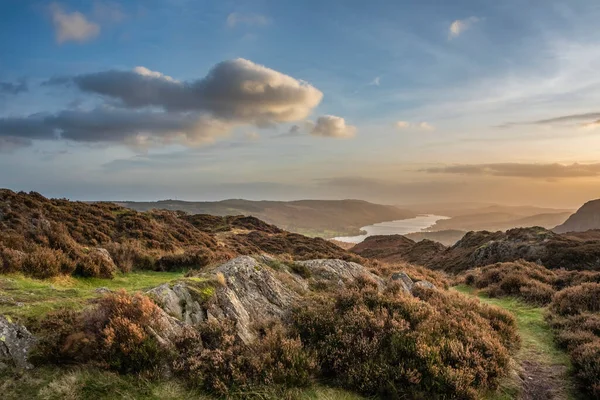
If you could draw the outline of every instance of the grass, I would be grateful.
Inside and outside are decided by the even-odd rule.
[[[18,320],[22,318],[39,317],[51,311],[62,308],[81,309],[92,299],[101,296],[95,290],[103,286],[109,290],[124,289],[131,292],[149,289],[163,283],[184,277],[184,272],[162,272],[140,271],[126,274],[119,274],[113,279],[91,278],[82,278],[63,276],[43,280],[26,277],[20,274],[2,275],[0,279],[0,313],[14,318]]]
[[[99,400],[125,399],[148,400],[167,400],[184,399],[211,400],[217,398],[201,392],[188,388],[180,381],[174,379],[164,380],[148,379],[143,377],[131,375],[123,375],[92,368],[75,368],[65,369],[42,367],[31,371],[17,372],[10,370],[0,371],[0,391],[4,400],[36,399],[53,400],[81,400],[93,398]],[[342,390],[319,385],[315,385],[309,388],[297,389],[289,389],[283,396],[280,392],[276,394],[267,390],[250,393],[239,393],[237,398],[308,400],[361,400],[366,398]]]
[[[515,316],[522,341],[521,349],[515,356],[515,361],[520,364],[526,361],[548,366],[562,366],[565,370],[570,371],[571,365],[568,355],[555,344],[553,332],[545,320],[546,308],[530,305],[513,297],[491,298],[484,293],[466,285],[459,285],[452,288],[462,293],[477,297],[484,303],[497,306],[508,310]],[[514,380],[519,378],[513,374],[502,383],[498,391],[489,395],[487,399],[494,400],[512,399],[517,396],[521,386]],[[573,389],[573,385],[569,377],[565,376],[565,391],[568,399],[576,399]]]

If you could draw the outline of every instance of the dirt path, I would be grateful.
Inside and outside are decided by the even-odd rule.
[[[568,389],[565,384],[565,379],[567,375],[567,368],[563,365],[549,365],[536,361],[523,360],[521,363],[522,370],[521,374],[522,384],[522,391],[520,397],[523,400],[565,400],[570,398]]]

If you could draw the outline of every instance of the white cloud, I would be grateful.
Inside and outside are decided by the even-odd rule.
[[[369,84],[376,86],[380,86],[380,77],[378,76],[376,77],[375,77],[373,81]]]
[[[396,124],[395,124],[398,129],[406,129],[410,127],[412,125],[409,122],[405,121],[397,121]]]
[[[449,40],[457,37],[467,30],[474,24],[481,21],[481,19],[473,16],[462,20],[456,20],[452,22],[449,28]]]
[[[69,41],[83,42],[96,37],[100,31],[100,26],[97,24],[88,20],[82,13],[76,12],[68,13],[57,3],[53,3],[50,7],[50,9],[55,30],[56,41],[60,44]]]
[[[356,127],[346,124],[344,118],[331,115],[326,115],[318,118],[316,123],[312,129],[310,134],[317,136],[337,138],[349,138],[355,136],[356,132]]]
[[[395,123],[396,128],[404,130],[405,129],[411,129],[425,131],[434,131],[435,127],[434,126],[427,122],[412,123],[407,121],[404,121],[400,120]]]
[[[256,26],[265,26],[269,24],[270,20],[266,16],[259,14],[252,13],[250,14],[245,14],[235,12],[228,15],[226,23],[229,28],[233,28],[239,25]]]
[[[435,129],[435,127],[427,122],[421,122],[417,125],[420,130],[429,131],[434,131]]]
[[[170,82],[177,82],[176,80],[169,76],[156,71],[153,71],[145,67],[141,66],[137,66],[132,70],[139,75],[140,75],[153,78],[163,79]]]

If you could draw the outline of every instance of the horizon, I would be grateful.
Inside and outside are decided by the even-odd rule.
[[[236,199],[275,201],[356,199],[388,205],[471,202],[575,209],[600,195],[600,77],[597,72],[600,65],[600,4],[593,0],[556,1],[532,0],[524,8],[521,1],[443,1],[350,3],[342,0],[297,3],[269,1],[193,2],[185,0],[117,1],[102,0],[26,1],[0,3],[0,77],[0,187],[40,193],[49,197],[88,201],[154,201],[171,197],[187,201],[218,201]]]

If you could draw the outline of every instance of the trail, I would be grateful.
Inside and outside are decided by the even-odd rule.
[[[478,297],[482,302],[500,307],[510,312],[515,316],[522,341],[521,347],[514,357],[516,364],[516,371],[502,382],[498,391],[487,398],[491,400],[518,399],[525,400],[568,400],[577,399],[572,379],[569,374],[570,362],[567,354],[556,346],[553,339],[553,333],[543,317],[547,309],[526,304],[516,299],[510,298],[489,298],[466,286],[459,286],[454,288],[465,294]]]

